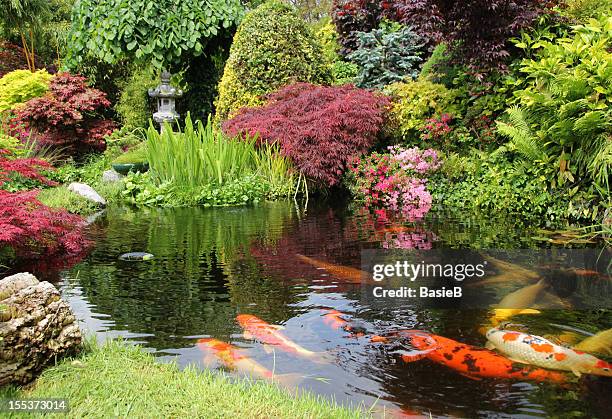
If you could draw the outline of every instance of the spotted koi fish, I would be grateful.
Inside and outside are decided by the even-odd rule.
[[[351,283],[361,283],[370,281],[371,275],[367,272],[351,267],[333,264],[308,257],[300,254],[296,254],[297,258],[306,263],[319,269],[323,269],[336,278]]]
[[[396,337],[407,338],[412,347],[417,348],[401,355],[404,362],[412,362],[425,358],[452,369],[469,378],[477,380],[485,378],[526,380],[530,381],[564,383],[566,378],[564,374],[519,364],[493,351],[483,348],[476,347],[422,331],[414,330],[403,330],[395,333]],[[385,337],[376,336],[373,341],[383,342]]]
[[[244,335],[245,339],[255,339],[264,344],[269,345],[274,345],[287,352],[311,359],[321,360],[321,353],[311,351],[306,349],[287,338],[279,331],[283,327],[270,324],[253,315],[247,314],[242,314],[237,316],[237,321],[244,330]]]
[[[350,333],[355,336],[359,337],[364,336],[367,332],[366,328],[362,325],[355,322],[349,321],[345,319],[346,315],[336,310],[332,309],[326,309],[326,314],[323,315],[323,322],[330,327],[335,330],[343,330]]]
[[[579,350],[567,348],[556,344],[542,337],[515,331],[504,330],[497,328],[491,328],[486,335],[489,342],[499,351],[515,361],[555,370],[570,371],[576,375],[589,374],[612,377],[612,364]]]

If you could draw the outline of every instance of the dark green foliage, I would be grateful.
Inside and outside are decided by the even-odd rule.
[[[120,0],[99,1],[95,0],[79,0],[73,9],[72,27],[68,42],[69,51],[68,64],[72,69],[78,67],[84,58],[91,56],[100,61],[112,64],[125,59],[129,59],[152,64],[157,68],[180,65],[190,57],[202,54],[208,42],[216,37],[224,34],[237,24],[242,15],[243,8],[239,0],[161,0],[154,2],[139,0],[130,1]]]
[[[119,99],[115,105],[115,109],[123,126],[129,130],[133,130],[137,128],[146,128],[152,116],[153,109],[151,103],[148,93],[148,88],[154,88],[159,82],[159,78],[154,70],[149,68],[135,67],[130,76],[121,87],[121,93]]]
[[[183,75],[183,81],[186,86],[184,96],[177,102],[177,107],[182,116],[186,116],[188,112],[196,119],[206,120],[210,114],[214,114],[215,110],[214,103],[218,95],[218,84],[223,74],[223,70],[229,54],[229,50],[231,42],[231,38],[222,38],[219,42],[209,46],[204,54],[191,60],[187,69]]]
[[[360,32],[356,33],[358,41],[357,49],[346,57],[360,67],[356,82],[359,87],[370,88],[375,87],[380,88],[392,83],[408,78],[414,79],[418,74],[418,65],[421,61],[418,51],[421,46],[419,37],[408,27],[385,25],[378,29],[374,29],[370,32]]]
[[[263,103],[262,96],[292,82],[299,81],[317,83],[326,83],[331,81],[329,65],[325,61],[322,50],[312,30],[297,14],[294,8],[280,1],[270,1],[260,6],[248,14],[241,23],[235,36],[219,87],[219,95],[216,112],[216,121],[223,121],[242,107],[259,105]]]

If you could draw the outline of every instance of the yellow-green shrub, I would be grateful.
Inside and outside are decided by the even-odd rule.
[[[325,83],[330,81],[330,70],[323,53],[322,49],[310,27],[299,17],[294,8],[287,4],[274,0],[265,3],[248,13],[237,30],[219,87],[219,97],[216,107],[216,122],[223,121],[242,107],[262,104],[262,96],[292,82],[302,81],[316,83]]]
[[[452,114],[454,110],[453,103],[455,96],[454,92],[443,85],[435,83],[425,79],[419,79],[415,81],[393,83],[385,88],[384,92],[391,97],[392,104],[390,115],[390,130],[392,135],[404,141],[411,141],[419,138],[418,131],[425,124],[426,120],[444,113]]]
[[[23,149],[22,144],[19,139],[15,138],[16,137],[9,136],[0,132],[0,150],[7,150],[9,158],[12,157],[20,157],[23,153]]]
[[[28,70],[15,70],[0,78],[0,113],[14,108],[18,104],[24,103],[33,98],[41,96],[46,93],[49,83],[53,76],[48,73],[44,70],[40,70],[33,73]]]

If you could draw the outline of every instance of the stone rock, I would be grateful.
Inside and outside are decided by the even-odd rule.
[[[102,180],[105,182],[112,183],[120,181],[124,176],[114,170],[110,169],[112,170],[107,170],[103,172],[102,176]]]
[[[64,356],[73,354],[81,350],[82,336],[75,318],[68,304],[62,300],[59,292],[50,282],[40,282],[30,273],[20,273],[0,280],[0,387],[9,384],[23,385],[33,380],[47,365]]]
[[[74,182],[69,184],[68,189],[69,190],[82,196],[87,199],[92,201],[103,207],[106,206],[106,202],[104,198],[99,195],[92,187],[86,184]]]

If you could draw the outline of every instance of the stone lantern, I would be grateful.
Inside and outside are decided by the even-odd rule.
[[[182,90],[176,88],[170,85],[171,74],[165,70],[161,75],[161,84],[154,89],[149,89],[148,93],[150,97],[157,99],[157,111],[153,115],[154,121],[160,124],[161,131],[163,131],[165,122],[171,124],[178,119],[180,115],[176,112],[175,105],[176,99],[181,97],[183,94]]]

